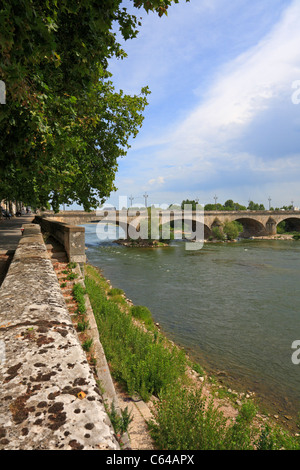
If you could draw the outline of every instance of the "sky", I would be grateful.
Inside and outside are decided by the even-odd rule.
[[[300,27],[300,0],[190,0],[189,4],[183,0],[169,8],[168,15],[160,18],[156,14],[134,9],[130,0],[126,0],[123,5],[143,19],[138,38],[121,43],[128,56],[125,60],[111,59],[109,66],[115,88],[130,94],[139,94],[142,87],[148,85],[151,91],[143,125],[137,137],[130,141],[131,146],[126,156],[120,159],[115,183],[118,189],[106,202],[117,206],[119,197],[134,196],[133,205],[143,204],[146,191],[148,205],[179,203],[185,199],[197,199],[203,204],[218,202],[223,204],[228,198],[247,206],[249,199],[269,207],[269,197],[273,208],[293,204],[300,207]]]

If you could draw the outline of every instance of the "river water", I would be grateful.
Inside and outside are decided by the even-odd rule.
[[[292,343],[300,338],[300,293],[299,284],[300,262],[300,242],[290,240],[246,241],[229,244],[205,244],[201,250],[187,252],[184,242],[176,241],[168,248],[128,248],[110,241],[100,242],[96,234],[96,224],[85,225],[88,262],[100,268],[106,278],[111,280],[113,286],[123,289],[134,304],[147,306],[151,311],[155,321],[159,322],[165,334],[176,343],[185,348],[189,355],[209,372],[217,374],[231,387],[241,391],[254,391],[263,404],[267,404],[273,412],[295,417],[300,410],[300,365],[292,363]]]

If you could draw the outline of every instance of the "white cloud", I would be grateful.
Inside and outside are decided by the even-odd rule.
[[[168,84],[161,79],[174,71],[174,65],[184,60],[184,40],[171,39],[171,55],[176,55],[173,61],[163,54],[156,58],[151,56],[151,50],[164,42],[175,24],[166,22],[164,31],[160,26],[153,35],[153,29],[145,27],[144,36],[148,36],[148,49],[142,48],[141,54],[148,56],[148,67],[138,67],[138,59],[133,60],[132,81],[124,79],[129,83],[147,82],[149,77],[153,80],[155,98],[153,103],[150,98],[149,116],[154,108],[157,114],[150,123],[147,116],[141,133],[132,146],[126,161],[137,162],[131,177],[136,181],[135,192],[151,190],[152,194],[181,194],[185,198],[193,194],[203,198],[204,203],[209,190],[218,192],[221,201],[222,194],[227,198],[242,193],[242,185],[245,193],[269,196],[274,181],[273,195],[284,188],[295,190],[295,181],[300,178],[299,157],[297,153],[298,134],[300,127],[295,110],[300,113],[300,106],[292,105],[292,83],[300,79],[300,1],[291,1],[273,28],[253,46],[226,63],[217,62],[218,68],[212,68],[205,78],[205,93],[199,76],[199,87],[186,90],[186,94],[193,95],[195,102],[191,111],[178,100],[179,107],[175,108],[172,101],[168,105],[174,112],[165,122],[162,118],[163,106],[157,106],[165,88],[167,96],[174,85],[171,77]],[[187,45],[188,56],[193,57],[200,40],[195,35],[195,45]],[[294,128],[294,146],[289,145],[288,127]],[[120,188],[125,177],[121,172],[118,176]],[[176,17],[175,26],[180,24],[180,18]],[[265,1],[271,9],[273,3]],[[201,63],[202,57],[194,57]],[[177,55],[175,51],[181,41]],[[212,77],[209,84],[207,76]],[[138,50],[138,41],[134,47]],[[276,144],[276,153],[272,153]]]
[[[192,155],[199,154],[201,148],[205,149],[214,148],[214,144],[218,142],[223,145],[227,141],[237,137],[254,118],[259,113],[268,108],[272,101],[288,93],[290,99],[292,82],[300,76],[300,56],[299,52],[300,34],[299,24],[300,18],[300,4],[297,0],[286,12],[281,22],[256,46],[222,68],[217,79],[212,85],[207,97],[187,118],[176,130],[170,139],[180,146],[183,141],[192,151]]]
[[[150,179],[148,182],[148,184],[152,186],[155,185],[161,185],[165,183],[165,178],[163,176],[159,176],[156,178]]]

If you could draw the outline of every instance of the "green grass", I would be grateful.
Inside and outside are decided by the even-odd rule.
[[[116,288],[112,288],[108,293],[109,296],[113,296],[118,295],[116,296],[124,295],[124,291],[122,289]]]
[[[141,321],[149,328],[153,328],[154,324],[151,312],[150,311],[147,307],[143,306],[132,306],[130,311],[133,317]]]
[[[102,344],[113,375],[116,379],[125,384],[130,394],[138,393],[146,402],[152,394],[157,396],[166,387],[184,375],[186,367],[185,353],[175,347],[166,347],[165,339],[160,333],[154,335],[151,331],[146,331],[133,324],[131,315],[121,310],[119,305],[107,298],[105,292],[94,279],[86,276],[85,283],[97,324]]]

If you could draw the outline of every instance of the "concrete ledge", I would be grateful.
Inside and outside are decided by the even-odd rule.
[[[106,411],[97,385],[73,326],[55,273],[45,247],[39,225],[24,226],[24,233],[0,291],[0,449],[13,450],[51,450],[58,449],[69,450],[74,449],[93,450],[118,450],[119,446]]]
[[[85,228],[74,225],[70,225],[62,222],[57,221],[47,218],[36,216],[34,222],[40,225],[43,232],[46,232],[53,236],[54,238],[64,246],[70,262],[82,263],[86,263],[85,246]]]

